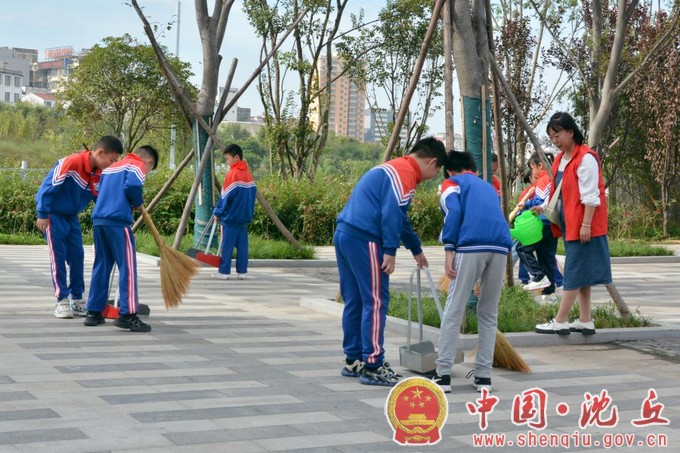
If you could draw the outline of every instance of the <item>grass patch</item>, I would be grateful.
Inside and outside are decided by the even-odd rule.
[[[559,303],[538,304],[529,293],[518,287],[503,288],[499,304],[498,319],[498,329],[502,332],[533,332],[536,324],[543,322],[556,315],[559,307]],[[594,305],[592,314],[596,328],[633,327],[648,327],[652,325],[651,318],[642,316],[637,309],[631,318],[625,319],[620,316],[615,305],[611,302],[603,305]],[[408,293],[395,291],[391,293],[388,315],[407,320],[408,312]],[[434,301],[431,297],[423,296],[423,324],[439,328],[440,322]],[[464,333],[477,334],[477,321],[476,312],[470,308],[466,310]],[[412,300],[412,320],[417,321],[416,300]],[[577,303],[570,314],[570,319],[579,317]],[[443,295],[440,300],[443,306],[445,302]]]
[[[30,234],[12,234],[0,233],[0,244],[11,245],[45,245],[46,243],[44,237],[42,236]]]
[[[249,259],[314,259],[314,248],[305,245],[299,250],[286,241],[266,239],[251,235],[249,239]],[[0,244],[17,245],[44,245],[45,241],[43,237],[36,234],[10,234],[0,233]],[[147,231],[137,231],[135,236],[137,252],[159,257],[159,249],[152,235]],[[182,238],[180,249],[184,251],[194,246],[193,236],[187,235]],[[85,245],[93,245],[93,239],[92,232],[83,232],[83,241]],[[165,243],[171,246],[174,241],[174,236],[164,236]]]
[[[609,238],[608,243],[611,257],[651,256],[673,256],[673,251],[659,246],[652,245],[646,242],[626,240],[613,240]],[[557,254],[561,255],[565,254],[564,244],[562,239],[558,240]]]

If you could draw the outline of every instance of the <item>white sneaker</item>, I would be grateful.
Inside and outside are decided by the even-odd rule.
[[[537,324],[535,327],[535,332],[543,334],[549,334],[570,335],[570,326],[569,322],[558,323],[553,318],[546,323],[542,324]]]
[[[538,289],[542,289],[550,286],[550,280],[546,277],[548,276],[544,276],[540,281],[536,282],[533,281],[528,284],[524,287],[525,290],[530,291],[536,290]]]
[[[70,302],[67,300],[63,301],[57,302],[54,312],[54,316],[61,319],[73,319],[73,313],[71,309]]]
[[[544,303],[553,303],[557,301],[557,297],[556,294],[552,293],[554,294],[547,294],[549,295],[543,294],[542,293],[541,298]]]
[[[585,335],[593,335],[596,333],[593,321],[583,322],[577,319],[569,324],[570,331],[575,332],[579,332]]]
[[[220,280],[230,280],[231,278],[231,274],[223,274],[218,272],[212,274],[212,278]]]
[[[70,307],[73,315],[78,316],[85,317],[86,315],[86,301],[82,299],[75,299],[70,301]]]
[[[237,279],[240,280],[246,280],[246,274],[237,274]]]

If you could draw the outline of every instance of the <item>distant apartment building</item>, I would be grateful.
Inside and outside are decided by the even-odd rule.
[[[12,104],[20,102],[22,94],[22,87],[24,83],[24,76],[22,72],[3,68],[5,66],[0,64],[0,102]]]
[[[382,138],[390,136],[389,129],[389,125],[394,122],[395,115],[392,109],[369,109],[369,126],[365,132],[365,140],[369,142],[380,142]],[[410,115],[408,115],[400,132],[400,138],[402,143],[406,143],[407,132],[410,122]]]
[[[0,48],[0,67],[13,71],[20,71],[23,76],[23,86],[30,86],[32,79],[31,67],[34,62],[37,62],[38,56],[38,51],[34,49],[29,49],[10,47],[5,46]]]
[[[58,91],[61,85],[69,80],[73,69],[78,66],[81,57],[88,52],[84,49],[80,52],[75,52],[73,48],[69,46],[50,48],[45,50],[45,61],[33,63],[32,69],[33,75],[33,79],[31,87],[46,90],[51,93]]]
[[[221,122],[233,122],[237,121],[238,115],[238,109],[236,102],[227,112]],[[225,106],[233,99],[235,94],[237,93],[238,89],[234,88],[230,88],[226,98]],[[216,109],[220,99],[223,97],[224,87],[220,87],[219,90],[218,97],[216,100]]]
[[[330,71],[332,83],[329,92],[330,96],[329,125],[329,130],[340,136],[345,136],[355,138],[361,142],[364,142],[365,114],[365,91],[352,82],[347,75],[338,76],[342,71],[342,63],[333,57]],[[319,61],[318,67],[319,87],[324,87],[327,71],[326,58],[322,57]],[[320,111],[318,101],[312,106],[312,121],[315,125],[320,123]]]

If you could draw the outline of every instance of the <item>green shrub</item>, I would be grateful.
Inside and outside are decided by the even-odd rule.
[[[23,174],[20,170],[0,171],[0,232],[9,234],[30,233],[40,234],[35,226],[36,210],[34,197],[47,171],[29,171]]]

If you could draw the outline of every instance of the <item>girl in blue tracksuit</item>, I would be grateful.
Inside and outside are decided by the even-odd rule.
[[[394,271],[396,251],[401,241],[412,252],[419,266],[427,268],[427,260],[422,251],[420,240],[413,230],[407,217],[407,213],[413,194],[418,183],[435,177],[446,159],[445,146],[432,137],[418,141],[406,156],[394,159],[371,169],[360,178],[344,208],[338,216],[334,242],[339,273],[341,294],[345,303],[342,322],[344,336],[343,347],[346,357],[346,365],[340,370],[343,376],[360,378],[361,383],[371,385],[394,386],[400,378],[384,360],[384,330],[389,301],[389,275]]]
[[[133,223],[133,208],[139,208],[143,203],[142,192],[146,174],[157,166],[158,153],[152,146],[146,145],[141,147],[104,171],[102,176],[98,201],[92,213],[95,253],[90,289],[87,305],[87,312],[84,322],[85,326],[96,326],[105,322],[102,312],[108,302],[109,280],[114,263],[119,269],[119,316],[113,323],[118,327],[136,332],[147,332],[151,330],[150,326],[139,319],[136,314],[138,305],[136,251],[134,236],[131,227]]]
[[[102,170],[106,168],[119,159],[123,151],[122,143],[114,136],[105,136],[98,141],[91,151],[87,149],[60,159],[45,177],[35,197],[37,208],[37,216],[36,227],[44,234],[49,250],[51,274],[57,304],[54,313],[57,318],[72,318],[74,314],[85,316],[83,296],[84,290],[84,255],[81,229],[78,216],[96,197]],[[67,264],[69,277],[67,282]]]

